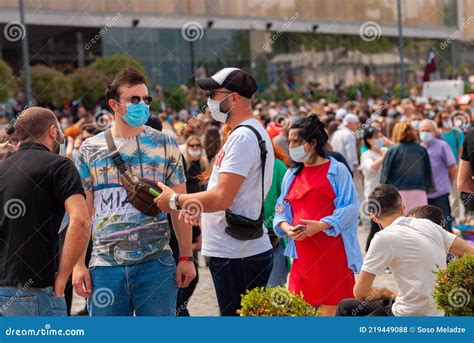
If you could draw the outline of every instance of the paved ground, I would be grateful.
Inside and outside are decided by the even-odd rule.
[[[191,315],[194,316],[218,316],[219,312],[216,300],[214,288],[209,270],[205,265],[204,257],[201,257],[199,271],[200,275],[200,279],[194,294],[190,301],[188,308]],[[385,274],[376,278],[375,283],[376,286],[385,287],[398,292],[398,288],[391,274]],[[73,313],[77,312],[83,305],[85,301],[81,298],[76,296],[73,303]],[[368,232],[360,227],[359,228],[359,239],[362,247],[365,247],[365,244]]]

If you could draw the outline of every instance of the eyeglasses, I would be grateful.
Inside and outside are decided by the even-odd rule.
[[[216,94],[217,93],[219,93],[230,94],[234,92],[223,91],[219,91],[211,90],[213,91],[209,91],[209,96],[212,100]]]
[[[189,144],[188,146],[192,148],[196,148],[194,147],[199,148],[202,146],[199,144]]]
[[[150,105],[153,99],[153,97],[151,96],[142,96],[144,97],[136,96],[129,96],[131,97],[121,98],[123,99],[127,102],[129,102],[132,104],[139,104],[142,99],[146,105]]]

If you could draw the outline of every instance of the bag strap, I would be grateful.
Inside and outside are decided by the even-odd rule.
[[[128,166],[125,164],[120,155],[114,142],[113,136],[112,135],[111,130],[110,128],[105,131],[105,138],[108,150],[109,153],[113,161],[113,162],[118,169],[121,174],[125,174],[128,170]]]
[[[257,129],[250,125],[239,125],[233,130],[231,131],[235,131],[237,128],[241,127],[245,127],[253,131],[257,138],[260,151],[260,155],[262,167],[262,200],[261,213],[261,217],[263,217],[264,213],[264,202],[265,198],[264,193],[264,187],[265,167],[267,154],[268,152],[266,148],[266,143],[265,141],[260,134]]]

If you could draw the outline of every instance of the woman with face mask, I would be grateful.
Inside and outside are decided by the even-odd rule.
[[[204,191],[206,188],[201,182],[199,177],[208,167],[208,161],[204,150],[203,150],[201,141],[199,137],[195,135],[192,135],[187,138],[185,143],[181,148],[182,154],[184,158],[184,164],[186,179],[186,190],[188,194]],[[198,270],[198,257],[197,252],[201,247],[201,230],[199,226],[192,226],[192,243],[194,262],[196,270],[196,278],[192,280],[188,287],[179,290],[177,299],[176,314],[179,316],[189,316],[187,305],[197,285],[199,279]],[[178,244],[176,237],[172,237],[170,245],[177,246]],[[174,231],[171,236],[175,236]]]
[[[355,281],[354,274],[359,272],[362,262],[362,258],[357,237],[358,207],[357,196],[350,173],[344,165],[327,155],[325,148],[328,138],[324,125],[317,116],[310,116],[292,124],[289,133],[289,153],[292,160],[292,167],[287,172],[282,182],[282,192],[277,202],[273,224],[275,233],[281,237],[288,236],[288,244],[284,255],[294,258],[289,281],[289,290],[297,294],[303,293],[304,299],[313,306],[320,307],[322,316],[331,316],[335,314],[337,304],[343,299],[352,296]]]
[[[384,148],[384,137],[379,129],[372,127],[365,131],[363,137],[365,146],[368,148],[361,156],[361,167],[364,178],[364,197],[367,202],[368,197],[374,188],[380,183],[381,169],[385,156],[387,148]],[[379,226],[368,218],[368,211],[362,211],[370,221],[370,231],[366,245],[366,252],[368,249],[371,241],[376,232],[379,232]]]

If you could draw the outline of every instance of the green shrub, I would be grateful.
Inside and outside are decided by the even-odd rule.
[[[241,308],[238,312],[241,316],[317,316],[317,310],[312,306],[304,301],[302,294],[298,296],[281,287],[269,288],[265,290],[262,286],[249,291],[247,290],[246,294],[242,295]]]
[[[93,104],[105,97],[105,90],[107,85],[116,74],[125,67],[130,67],[136,69],[146,75],[144,66],[135,59],[127,55],[112,55],[97,58],[93,63],[86,67],[77,69],[75,72],[68,77],[72,85],[73,99],[79,99],[83,98],[87,99]]]
[[[0,60],[0,102],[4,102],[8,100],[9,96],[11,96],[11,90],[16,88],[17,84],[16,80],[13,74],[11,67],[4,61]]]
[[[182,86],[176,86],[174,87],[164,88],[163,92],[165,96],[167,106],[171,107],[173,109],[178,111],[185,108],[187,103],[186,94]],[[159,104],[157,100],[156,102],[158,104]]]
[[[446,269],[435,271],[437,277],[433,295],[438,308],[445,311],[445,314],[449,316],[474,316],[474,256],[465,256],[448,264]]]
[[[39,102],[60,103],[64,100],[69,100],[72,95],[72,88],[68,79],[60,72],[45,65],[37,65],[30,67],[32,92],[35,99]],[[24,74],[23,77],[23,83],[24,81]]]

